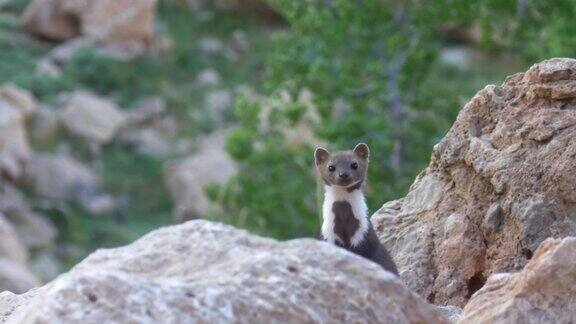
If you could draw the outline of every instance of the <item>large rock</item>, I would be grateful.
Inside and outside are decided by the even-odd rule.
[[[26,201],[23,195],[15,188],[9,185],[4,185],[0,190],[0,211],[12,225],[17,232],[19,241],[29,248],[33,248],[38,249],[50,247],[52,245],[56,235],[56,230],[52,223],[42,215],[33,211]]]
[[[91,195],[99,192],[99,177],[89,168],[77,160],[70,156],[64,155],[57,155],[41,154],[34,157],[34,176],[34,188],[39,197],[70,202],[87,195]]]
[[[536,251],[533,257],[522,271],[518,273],[503,273],[492,275],[488,280],[485,286],[474,295],[466,306],[459,323],[570,323],[574,321],[576,310],[576,237],[561,239],[546,239]]]
[[[171,144],[157,131],[151,128],[146,128],[144,129],[127,132],[120,134],[117,142],[132,148],[140,154],[158,158],[165,158],[171,155],[173,148]]]
[[[27,265],[28,255],[27,251],[17,238],[16,232],[12,226],[1,213],[0,215],[0,292],[6,290],[22,293],[40,284],[38,279],[32,274]]]
[[[90,93],[81,91],[76,91],[66,96],[63,101],[63,107],[61,113],[61,118],[66,129],[74,136],[80,137],[97,144],[103,144],[107,143],[113,139],[117,132],[124,124],[126,119],[124,115],[116,105],[112,102],[94,95]]]
[[[228,131],[218,131],[210,135],[199,139],[200,144],[198,150],[191,156],[183,161],[170,163],[165,167],[164,178],[166,186],[176,205],[175,210],[176,217],[179,221],[202,217],[207,213],[217,209],[206,196],[204,192],[204,187],[209,184],[223,184],[233,175],[237,172],[238,167],[231,157],[227,153],[224,147]]]
[[[95,0],[84,2],[86,3],[78,13],[81,21],[81,30],[82,34],[91,38],[103,41],[110,42],[140,41],[146,43],[151,41],[154,36],[154,29],[157,0]]]
[[[44,106],[40,106],[31,122],[29,129],[31,137],[34,143],[40,143],[46,145],[52,142],[52,144],[59,131],[60,125],[59,114],[52,108]]]
[[[4,215],[0,214],[0,258],[8,259],[23,264],[27,263],[28,257],[28,252],[26,248],[21,244],[17,237],[16,231],[13,227],[7,220]],[[0,290],[2,290],[1,286]]]
[[[362,323],[448,323],[439,311],[405,288],[401,281],[372,262],[320,241],[303,239],[280,243],[271,239],[261,238],[228,226],[202,221],[193,221],[182,225],[164,228],[153,232],[126,247],[97,251],[71,270],[45,286],[22,296],[5,293],[0,295],[0,320],[28,323],[159,323],[313,323],[357,322]]]
[[[576,140],[576,59],[552,59],[533,66],[526,72],[511,76],[500,86],[488,86],[473,97],[460,113],[452,128],[440,143],[434,148],[430,164],[417,178],[406,197],[386,204],[373,216],[373,223],[381,239],[390,250],[407,285],[430,301],[438,304],[463,306],[473,293],[480,289],[490,274],[522,269],[542,241],[551,236],[560,237],[576,235]]]
[[[210,92],[206,95],[205,102],[206,108],[210,111],[212,119],[216,126],[220,129],[224,124],[226,115],[228,115],[232,107],[233,99],[232,94],[225,90],[215,90]]]
[[[22,17],[22,24],[25,29],[30,32],[45,38],[56,40],[63,40],[70,39],[79,35],[79,22],[75,16],[64,10],[64,5],[67,0],[34,0],[29,3]]]
[[[22,18],[22,23],[25,29],[34,34],[56,40],[68,40],[80,35],[106,43],[114,43],[131,41],[150,42],[154,36],[154,25],[157,0],[94,0],[90,1],[80,0],[34,0],[27,7]]]
[[[31,151],[25,126],[25,114],[20,109],[15,107],[10,103],[0,100],[0,172],[12,178],[18,178],[24,175],[31,156]]]
[[[0,87],[0,100],[4,101],[16,108],[27,118],[33,115],[36,111],[38,107],[38,103],[36,99],[31,92],[24,89],[19,88],[13,84],[9,83],[4,85]]]
[[[31,289],[40,285],[39,281],[33,273],[28,268],[28,267],[16,261],[0,257],[0,292],[5,290],[16,293],[23,293]],[[0,313],[0,320],[1,318],[1,311]]]

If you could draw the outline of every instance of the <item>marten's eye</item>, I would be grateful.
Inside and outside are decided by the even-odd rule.
[[[336,168],[334,167],[336,166],[330,165],[328,168],[328,169],[330,172],[334,172]]]
[[[353,162],[351,165],[351,167],[354,171],[355,170],[359,167],[358,166],[357,162]]]

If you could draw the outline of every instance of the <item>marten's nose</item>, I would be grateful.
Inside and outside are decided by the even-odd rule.
[[[349,174],[344,172],[343,173],[339,173],[339,177],[342,179],[347,179],[349,176]]]

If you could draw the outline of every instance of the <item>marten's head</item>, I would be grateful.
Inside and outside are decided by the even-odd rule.
[[[322,148],[317,148],[315,152],[315,164],[323,180],[327,185],[344,187],[349,188],[356,186],[362,183],[366,176],[369,160],[369,148],[365,143],[359,143],[352,151],[340,151],[331,153]]]

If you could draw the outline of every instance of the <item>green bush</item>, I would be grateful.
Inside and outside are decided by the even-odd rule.
[[[416,171],[423,167],[434,142],[446,128],[446,119],[453,118],[458,103],[454,97],[436,98],[422,86],[433,68],[438,46],[430,37],[429,19],[423,10],[409,2],[398,8],[378,0],[363,1],[273,1],[276,7],[290,23],[290,32],[277,34],[273,42],[273,49],[266,62],[268,75],[264,85],[266,98],[240,99],[237,105],[237,114],[241,127],[229,139],[228,152],[241,163],[242,171],[227,187],[223,202],[230,215],[244,215],[236,218],[227,215],[228,220],[262,233],[283,238],[314,234],[318,228],[317,184],[313,170],[313,151],[315,143],[328,142],[331,149],[349,149],[359,142],[367,142],[373,151],[372,166],[369,172],[368,200],[374,209],[384,201],[403,195]],[[314,132],[311,139],[304,132],[302,142],[295,143],[286,136],[292,128],[301,133],[301,126]]]
[[[220,216],[228,221],[264,234],[283,238],[311,235],[318,230],[319,203],[315,197],[317,189],[312,160],[314,146],[324,141],[332,150],[352,148],[358,142],[367,142],[373,150],[367,192],[369,205],[373,211],[386,201],[403,196],[416,175],[427,164],[431,150],[450,126],[462,104],[474,93],[489,83],[501,82],[504,76],[550,56],[576,56],[573,18],[576,4],[567,0],[556,3],[530,0],[512,1],[485,0],[472,3],[450,0],[436,2],[363,0],[317,0],[303,1],[269,0],[289,23],[289,29],[275,35],[266,63],[267,70],[263,98],[241,99],[236,106],[241,128],[231,136],[227,148],[230,154],[240,162],[242,170],[222,191],[219,201],[225,206],[226,214]],[[476,27],[480,30],[477,46],[488,53],[486,61],[480,61],[464,71],[438,63],[439,50],[449,42],[449,38],[442,39],[443,31],[452,28],[463,29]],[[300,133],[305,141],[293,144],[290,130]],[[512,64],[498,64],[500,52],[511,58]],[[304,102],[300,99],[304,93],[312,93]],[[312,130],[313,137],[307,136],[305,129]]]

